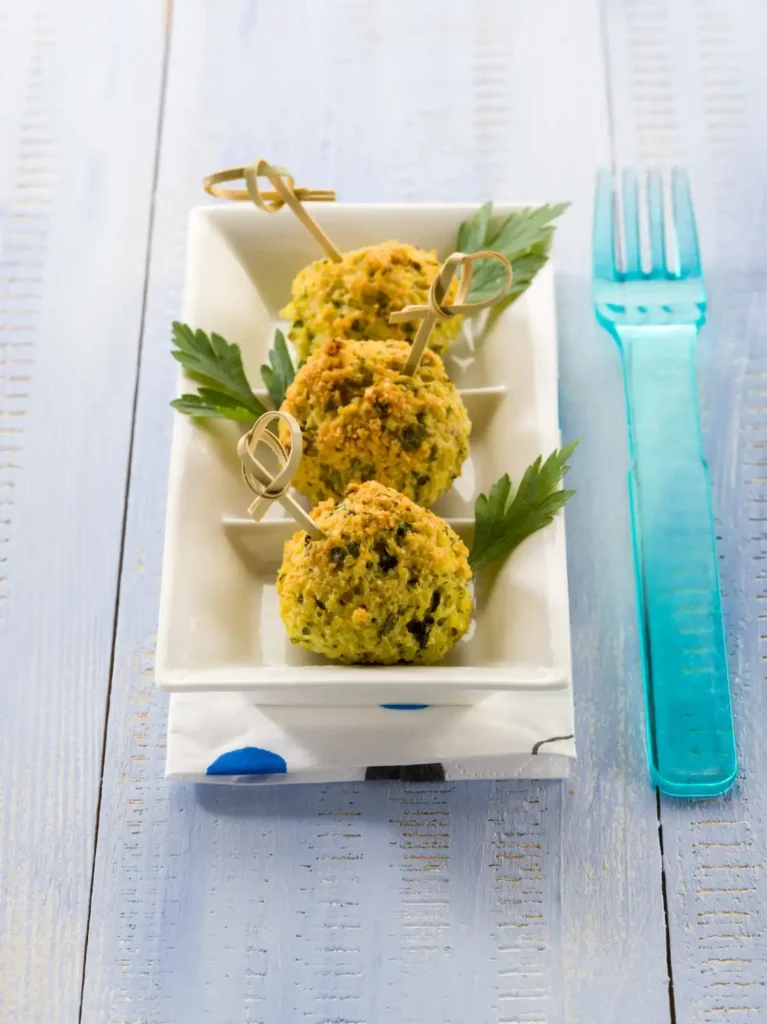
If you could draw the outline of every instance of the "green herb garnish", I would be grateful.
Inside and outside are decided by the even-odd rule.
[[[285,393],[295,377],[295,371],[283,332],[276,330],[274,344],[269,353],[269,361],[271,365],[262,364],[260,372],[264,383],[275,408],[279,409],[285,399]]]
[[[185,394],[170,403],[179,411],[195,417],[223,417],[236,420],[252,421],[268,411],[251,389],[244,372],[239,346],[227,342],[217,333],[206,334],[201,330],[194,331],[186,324],[174,322],[172,326],[175,348],[171,353],[192,378],[202,383],[197,394]]]
[[[238,421],[246,421],[251,422],[261,414],[253,411],[241,405],[239,401],[213,389],[200,387],[197,394],[185,394],[170,403],[177,411],[196,418],[226,418]]]
[[[472,571],[476,572],[493,562],[506,557],[528,537],[551,523],[555,515],[576,492],[558,487],[570,467],[567,462],[577,445],[576,441],[561,449],[557,449],[543,462],[541,455],[527,468],[513,497],[510,476],[505,474],[493,485],[488,496],[480,494],[475,503],[475,534],[469,560]]]
[[[471,219],[460,224],[455,247],[464,254],[487,250],[500,252],[513,266],[513,280],[510,290],[492,308],[490,316],[496,316],[527,289],[535,276],[548,260],[554,233],[553,221],[567,209],[568,203],[552,204],[522,209],[509,214],[495,231],[491,231],[492,203],[488,202],[480,207]],[[478,263],[468,298],[471,303],[488,298],[497,292],[504,279],[503,267],[496,261],[484,259]]]
[[[253,392],[245,375],[239,346],[228,342],[216,333],[207,334],[200,330],[195,331],[186,324],[174,322],[172,326],[174,347],[172,354],[192,378],[201,384],[196,394],[185,394],[170,403],[178,411],[197,418],[214,417],[252,422],[268,411],[265,405]],[[285,392],[294,379],[295,371],[283,333],[277,330],[273,347],[269,353],[270,365],[262,366],[261,371],[264,383],[275,408],[279,408],[284,400]]]

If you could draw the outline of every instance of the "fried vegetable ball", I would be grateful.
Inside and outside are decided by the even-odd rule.
[[[301,360],[306,359],[312,350],[329,338],[340,337],[379,340],[395,339],[412,342],[418,328],[418,321],[390,324],[389,315],[409,305],[425,303],[432,283],[441,265],[434,251],[429,252],[394,240],[344,253],[341,263],[325,258],[312,263],[300,271],[293,282],[291,302],[281,311],[281,316],[293,322],[289,335]],[[462,318],[457,316],[437,323],[430,337],[429,346],[440,354],[448,348],[460,330]],[[458,284],[453,282],[447,294],[449,299],[453,297]]]
[[[466,545],[446,522],[394,490],[372,481],[350,485],[342,502],[324,501],[311,514],[327,537],[314,540],[304,531],[299,531],[286,543],[283,562],[277,580],[281,614],[291,641],[315,653],[348,664],[430,664],[440,661],[468,630],[473,605],[469,585],[471,576]]]
[[[439,356],[427,349],[416,372],[411,376],[401,373],[410,348],[406,342],[335,340],[324,341],[298,373],[281,408],[295,417],[302,431],[305,452],[292,484],[314,502],[331,497],[339,500],[350,483],[375,479],[427,507],[449,490],[469,452],[470,423],[468,413]],[[288,441],[288,429],[283,424],[283,441]]]

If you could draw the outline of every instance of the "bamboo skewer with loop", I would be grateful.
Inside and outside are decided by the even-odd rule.
[[[310,215],[303,205],[303,201],[334,201],[336,197],[334,190],[313,190],[305,188],[296,188],[293,177],[283,168],[273,166],[262,158],[249,165],[220,171],[204,177],[203,188],[211,195],[236,201],[251,200],[262,212],[275,213],[287,205],[332,261],[341,262],[342,254],[319,225]],[[221,188],[221,184],[243,179],[247,189]],[[260,176],[266,178],[275,190],[262,192],[258,183]]]
[[[245,483],[257,495],[247,511],[257,523],[261,520],[272,502],[278,501],[307,533],[314,539],[322,539],[326,536],[304,509],[289,495],[288,490],[302,456],[302,436],[298,423],[290,414],[278,411],[269,411],[258,419],[252,428],[239,440],[237,450]],[[281,468],[275,476],[266,468],[257,456],[259,444],[265,444],[276,457]],[[274,420],[280,420],[288,425],[291,436],[291,443],[289,453],[269,427]]]
[[[440,271],[431,284],[427,303],[423,305],[412,305],[390,315],[389,323],[396,323],[419,319],[421,322],[402,373],[413,376],[418,367],[432,332],[438,320],[445,320],[456,315],[474,313],[492,305],[501,299],[512,283],[512,269],[507,259],[500,253],[491,251],[482,251],[469,254],[457,252],[450,255],[441,266]],[[467,302],[473,276],[473,263],[480,259],[494,259],[502,264],[505,272],[505,280],[498,292],[489,298],[476,302]],[[461,270],[460,282],[454,302],[449,305],[441,305],[459,266]]]

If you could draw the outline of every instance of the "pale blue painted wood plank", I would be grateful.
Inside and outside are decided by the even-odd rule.
[[[3,1022],[75,1022],[79,1009],[125,491],[164,39],[162,14],[150,0],[129,5],[83,0],[66,4],[39,2],[2,4],[0,122],[0,506],[0,1010]]]
[[[259,790],[169,786],[162,781],[166,699],[153,689],[152,674],[174,369],[168,355],[168,321],[179,311],[187,208],[200,200],[198,180],[205,172],[263,154],[288,165],[301,183],[336,186],[342,199],[438,199],[571,196],[579,201],[559,245],[567,431],[583,435],[609,466],[623,442],[601,435],[608,414],[583,399],[590,361],[601,384],[620,384],[595,334],[588,305],[588,225],[593,168],[608,152],[597,4],[540,6],[491,0],[474,5],[452,2],[233,4],[224,19],[213,3],[191,0],[175,11],[139,402],[83,1014],[85,1024],[196,1021],[417,1022],[613,1022],[615,1008],[605,971],[644,1020],[668,1020],[657,823],[654,803],[636,767],[641,731],[636,694],[619,684],[629,613],[630,565],[617,572],[627,530],[599,519],[605,498],[624,504],[617,465],[604,482],[591,454],[577,460],[581,505],[572,522],[571,543],[582,764],[570,786],[530,782],[404,787],[372,784]],[[312,89],[291,85],[284,59],[284,39]],[[541,74],[545,62],[574,73],[565,92]]]
[[[767,263],[764,253],[767,147],[762,124],[767,88],[764,48],[767,43],[767,11],[758,3],[707,2],[610,4],[608,24],[619,160],[645,162],[682,162],[690,166],[710,297],[710,319],[700,339],[698,363],[706,450],[710,464],[715,512],[719,529],[719,552],[741,773],[733,795],[716,801],[693,803],[664,801],[662,808],[664,856],[668,895],[671,956],[677,1019],[692,1024],[712,1024],[724,1020],[743,1023],[767,1019],[764,865],[767,851],[763,742],[767,713],[760,687],[764,679],[765,559],[764,507],[767,500],[767,375],[764,280]]]
[[[664,1021],[669,1017],[668,988],[655,795],[647,784],[641,683],[634,613],[634,588],[626,486],[628,458],[621,373],[616,346],[595,325],[590,300],[592,194],[596,167],[609,163],[608,128],[592,111],[604,112],[606,96],[598,5],[587,9],[565,4],[539,12],[532,41],[518,42],[513,52],[521,82],[536,83],[534,118],[539,130],[520,140],[516,161],[526,167],[526,194],[569,196],[575,201],[559,235],[557,289],[561,363],[561,411],[565,436],[581,438],[574,460],[574,485],[579,492],[567,512],[578,763],[563,794],[562,845],[563,965],[567,1024],[600,1024],[622,1018],[632,1022]],[[541,71],[541,54],[546,52],[558,75],[548,85]]]

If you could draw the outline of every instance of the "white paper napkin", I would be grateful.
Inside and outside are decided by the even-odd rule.
[[[567,776],[571,759],[575,757],[572,690],[496,694],[473,706],[313,707],[257,706],[245,692],[171,694],[170,703],[166,773],[168,779],[202,782],[275,783],[350,781],[375,778],[423,780],[514,777],[551,778]]]

